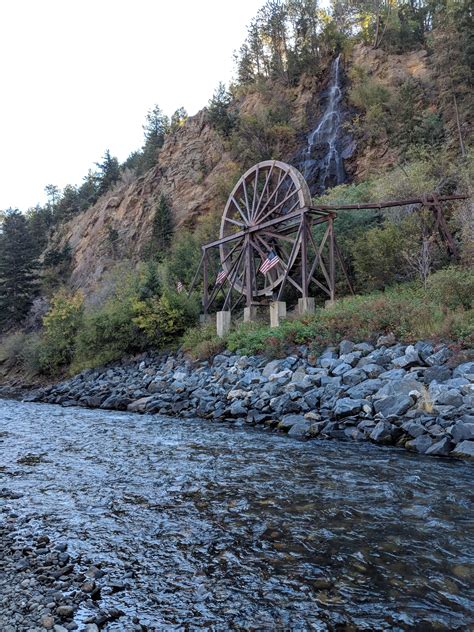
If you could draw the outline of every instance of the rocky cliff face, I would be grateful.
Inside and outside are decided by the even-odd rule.
[[[155,205],[161,192],[169,198],[176,226],[191,221],[198,215],[207,213],[221,204],[221,184],[234,165],[225,151],[221,138],[204,120],[201,113],[189,119],[184,126],[168,138],[161,152],[157,166],[145,175],[130,183],[122,183],[86,211],[64,225],[56,239],[55,247],[61,247],[68,243],[72,252],[70,286],[75,289],[80,288],[89,293],[95,290],[104,274],[114,266],[118,260],[138,261],[150,238]],[[110,236],[114,233],[119,237],[112,242]]]
[[[106,273],[122,260],[138,262],[150,238],[155,207],[161,192],[170,200],[176,226],[191,223],[196,217],[224,207],[223,191],[239,168],[227,152],[220,136],[206,121],[203,111],[197,115],[188,119],[184,126],[168,137],[160,153],[158,165],[145,175],[131,182],[118,185],[115,190],[103,197],[92,207],[63,226],[59,234],[55,236],[53,248],[61,248],[68,242],[72,252],[70,286],[74,289],[81,288],[87,295],[95,291]],[[345,72],[354,64],[390,87],[397,87],[409,78],[414,78],[429,86],[430,80],[426,51],[422,50],[401,55],[392,55],[360,45],[354,48],[350,58],[345,60]],[[296,131],[301,130],[301,143],[306,142],[306,127],[319,117],[319,93],[329,83],[329,74],[319,77],[303,77],[299,85],[286,90],[284,97],[292,106],[291,122]],[[348,165],[348,171],[355,180],[363,178],[376,166],[380,169],[392,166],[398,157],[395,149],[382,146],[369,149],[359,148]],[[254,92],[241,98],[237,106],[242,115],[256,115],[266,104],[262,93]],[[284,160],[290,159],[292,148],[288,148],[288,156],[279,156]],[[119,237],[112,241],[111,234]]]

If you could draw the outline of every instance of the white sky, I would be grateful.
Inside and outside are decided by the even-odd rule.
[[[262,4],[262,0],[77,0],[0,0],[0,208],[17,207],[22,210],[45,201],[44,186],[50,183],[63,187],[68,183],[77,184],[107,148],[122,161],[143,143],[142,125],[147,111],[157,103],[169,116],[177,107],[184,106],[191,115],[207,104],[219,80],[228,82],[233,72],[233,51],[242,44],[246,32],[245,28]]]

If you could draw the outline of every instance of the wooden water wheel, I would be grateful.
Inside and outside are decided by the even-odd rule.
[[[283,281],[286,273],[294,264],[301,246],[294,233],[294,228],[297,224],[300,210],[311,205],[311,195],[306,182],[300,172],[293,167],[280,161],[269,160],[258,163],[251,168],[240,178],[230,195],[223,213],[220,229],[220,260],[227,281],[234,290],[247,296],[247,303],[259,297],[271,296],[273,292]],[[279,260],[265,275],[261,271],[262,265],[270,256]]]

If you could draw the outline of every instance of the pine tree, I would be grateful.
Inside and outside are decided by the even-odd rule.
[[[231,102],[231,96],[226,89],[224,83],[220,82],[215,92],[208,105],[208,118],[210,123],[224,136],[228,136],[230,133],[234,125],[234,119],[229,111],[229,107]]]
[[[173,231],[173,226],[171,210],[169,203],[165,195],[161,194],[156,207],[153,222],[152,235],[149,247],[149,253],[151,258],[161,260],[164,254],[169,247],[171,242]]]
[[[35,241],[28,227],[27,218],[17,210],[9,209],[5,214],[0,236],[0,327],[3,331],[10,327],[20,325],[28,313],[37,290],[37,276],[36,271],[37,267]]]
[[[143,149],[143,161],[142,170],[145,171],[156,165],[159,149],[163,146],[166,134],[170,131],[170,125],[168,117],[164,114],[159,106],[155,104],[155,107],[147,113],[145,125],[143,126],[145,141]]]
[[[97,177],[98,183],[97,191],[99,196],[107,192],[120,177],[120,169],[118,159],[111,156],[110,152],[107,148],[101,163],[96,163],[96,166],[100,169]]]

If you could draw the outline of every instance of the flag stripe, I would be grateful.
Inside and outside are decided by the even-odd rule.
[[[263,262],[260,267],[260,273],[261,271],[264,275],[265,274],[273,268],[280,263],[280,258],[275,253],[271,252],[270,252],[268,256]]]

